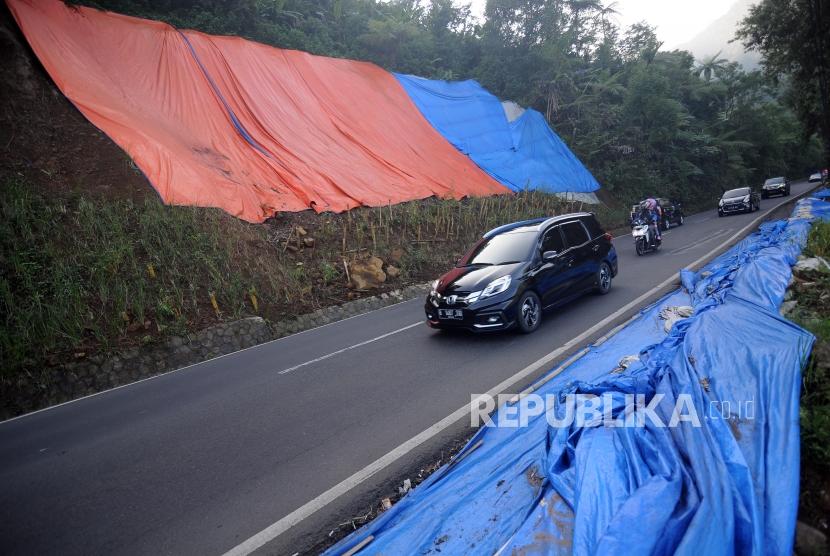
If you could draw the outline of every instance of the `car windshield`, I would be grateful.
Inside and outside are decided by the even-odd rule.
[[[732,190],[726,192],[723,196],[724,199],[730,199],[734,198],[743,197],[750,194],[750,188],[740,188]]]
[[[784,178],[782,177],[778,177],[774,178],[771,178],[766,180],[764,184],[765,185],[770,185],[779,184],[784,182]]]
[[[482,240],[459,262],[459,266],[486,265],[498,265],[525,261],[529,259],[538,234],[534,231],[514,231],[501,234]]]

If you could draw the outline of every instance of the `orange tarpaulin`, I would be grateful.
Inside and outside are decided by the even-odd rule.
[[[56,0],[6,0],[27,40],[59,88],[93,124],[106,133],[133,158],[166,203],[218,207],[243,219],[257,223],[280,211],[342,211],[359,205],[376,206],[433,196],[452,197],[499,194],[509,192],[448,143],[422,116],[395,77],[373,64],[316,56],[297,51],[277,49],[235,37],[217,37],[191,31],[179,31],[167,24],[84,8],[72,8]]]

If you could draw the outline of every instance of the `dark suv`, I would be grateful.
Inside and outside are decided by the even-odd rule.
[[[592,213],[576,213],[561,216],[524,221],[502,226],[487,232],[453,268],[434,283],[425,303],[426,321],[432,328],[483,331],[503,330],[517,327],[524,333],[533,332],[540,324],[543,310],[569,301],[589,291],[607,293],[618,270],[617,255],[610,235],[603,230]]]

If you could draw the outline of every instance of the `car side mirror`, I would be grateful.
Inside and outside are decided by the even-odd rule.
[[[554,250],[549,250],[551,251],[545,251],[542,255],[543,261],[547,262],[551,261],[557,257],[558,253],[558,252]]]

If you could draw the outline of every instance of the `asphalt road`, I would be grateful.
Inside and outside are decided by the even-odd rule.
[[[620,272],[607,297],[588,296],[546,316],[539,330],[529,337],[511,333],[488,336],[440,334],[423,325],[422,299],[409,301],[81,400],[0,423],[0,551],[4,554],[222,554],[469,402],[471,394],[481,394],[574,337],[735,235],[759,213],[719,218],[713,211],[687,218],[685,225],[665,233],[662,251],[637,258],[630,235],[616,238]],[[761,201],[765,212],[782,201],[777,198]],[[806,190],[807,183],[793,184],[793,195]]]

